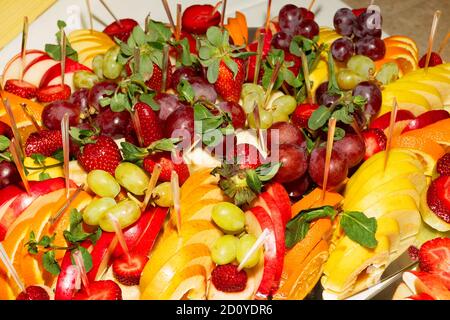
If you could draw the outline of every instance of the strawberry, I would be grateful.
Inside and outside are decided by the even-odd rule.
[[[360,8],[356,9],[352,9],[353,14],[357,17],[358,17],[363,13],[367,11],[367,8]]]
[[[189,170],[187,166],[184,162],[178,163],[173,162],[171,157],[171,153],[167,152],[162,152],[151,155],[144,159],[143,163],[143,167],[147,172],[152,173],[156,164],[160,164],[162,168],[159,180],[162,181],[171,181],[171,172],[174,171],[178,174],[180,184],[182,184],[186,181],[189,176]]]
[[[112,267],[114,276],[116,280],[123,284],[127,286],[131,286],[138,285],[140,280],[141,274],[149,258],[144,255],[141,255],[130,253],[130,258],[124,255],[114,260]]]
[[[366,160],[375,154],[386,149],[387,139],[387,138],[383,131],[377,128],[373,128],[362,131],[362,133],[366,148],[366,150],[364,158]]]
[[[439,276],[439,277],[450,291],[450,238],[437,238],[430,240],[423,244],[419,251],[419,263],[421,271],[429,272],[430,273]]]
[[[221,15],[217,9],[211,5],[192,5],[185,10],[182,17],[182,30],[194,34],[205,34],[210,27],[219,25],[221,19]]]
[[[50,297],[48,293],[43,287],[37,286],[30,286],[25,289],[25,291],[20,293],[16,298],[16,300],[50,300]]]
[[[417,280],[415,281],[415,285],[419,292],[419,294],[424,293],[430,296],[434,299],[439,300],[450,300],[450,292],[444,284],[440,277],[434,274],[429,273],[421,271],[407,271],[409,272],[417,277]]]
[[[419,250],[418,248],[412,245],[408,248],[408,254],[411,260],[417,261],[418,260]]]
[[[430,185],[427,192],[427,202],[428,206],[436,215],[447,223],[450,223],[450,176],[441,176],[433,181]]]
[[[263,157],[259,151],[255,146],[248,144],[237,144],[236,147],[228,150],[226,160],[230,163],[235,163],[239,165],[241,169],[255,169],[261,165],[261,161]]]
[[[122,291],[120,287],[114,281],[110,280],[103,280],[101,281],[94,281],[89,284],[89,294],[85,288],[84,288],[77,293],[72,300],[122,300]]]
[[[448,153],[446,154],[438,160],[436,169],[439,174],[445,176],[450,176],[450,153]]]
[[[26,99],[32,99],[36,97],[37,91],[37,87],[32,84],[22,80],[17,80],[9,79],[11,80],[7,80],[5,86],[4,85],[4,90],[11,93]]]
[[[155,113],[151,107],[144,103],[137,103],[135,106],[135,111],[138,115],[142,138],[145,146],[148,146],[155,141],[163,138],[163,134],[161,128],[161,127],[157,113]]]
[[[247,282],[247,274],[244,270],[238,271],[236,265],[230,264],[225,265],[221,265],[217,266],[212,272],[211,276],[211,280],[217,290],[224,292],[240,292],[244,290],[246,286]]]
[[[206,39],[202,40],[199,50],[200,63],[207,69],[207,78],[210,83],[215,85],[216,92],[221,95],[224,100],[235,102],[239,101],[242,88],[246,75],[245,59],[255,54],[251,52],[242,51],[242,47],[236,47],[229,44],[229,34],[227,30],[222,30],[217,27],[211,27],[206,34]]]
[[[118,22],[116,21],[106,27],[103,31],[106,34],[112,39],[116,38],[126,43],[131,34],[135,26],[139,25],[138,24],[135,20],[131,19],[120,19]]]
[[[431,52],[430,58],[428,66],[431,67],[438,65],[443,64],[443,61],[439,54],[435,52]],[[422,56],[418,63],[420,68],[425,68],[426,60],[427,55],[425,54],[426,55]]]
[[[79,162],[84,169],[88,172],[95,170],[103,170],[108,172],[113,175],[117,166],[121,163],[122,157],[119,149],[113,139],[107,136],[102,135],[97,138],[91,137],[89,142],[82,147],[79,152],[77,157]]]
[[[66,100],[70,97],[71,93],[71,88],[67,85],[62,86],[60,84],[56,85],[51,85],[46,87],[40,88],[37,92],[37,97],[38,101],[46,103],[48,103],[59,100]]]
[[[269,28],[267,32],[267,34],[265,29],[263,28],[258,30],[259,34],[263,34],[264,36],[263,48],[262,53],[262,60],[264,60],[269,52],[271,48],[271,43],[273,36],[272,32]],[[248,66],[247,82],[253,82],[256,66],[256,62],[257,58],[256,55],[254,56],[249,57]],[[258,42],[254,42],[249,45],[249,51],[252,52],[257,53],[258,47]],[[262,73],[263,69],[261,67],[260,70],[260,74],[262,78]],[[254,37],[258,39],[258,34]]]
[[[316,104],[312,104],[306,103],[305,104],[301,104],[297,106],[291,117],[291,122],[299,128],[308,128],[308,121],[314,111],[318,109],[320,107]]]
[[[162,85],[163,77],[162,70],[158,65],[154,64],[153,65],[153,72],[151,77],[147,82],[146,80],[146,85],[153,90],[160,92],[162,89]],[[169,65],[167,71],[166,88],[169,88],[171,83],[172,67],[169,59]]]
[[[47,157],[52,155],[59,149],[63,148],[62,141],[62,135],[60,130],[44,130],[32,133],[28,138],[25,145],[25,155],[30,156],[33,154],[41,154]]]

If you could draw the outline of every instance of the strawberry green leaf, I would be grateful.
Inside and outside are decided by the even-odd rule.
[[[210,83],[213,84],[217,82],[219,74],[220,62],[220,60],[219,60],[215,59],[217,60],[212,60],[210,65],[207,71],[207,78]]]
[[[223,34],[219,27],[213,26],[208,29],[206,34],[207,38],[207,39],[213,46],[218,47],[222,46],[223,44],[224,37],[224,33],[228,33],[226,30]],[[225,43],[228,44],[228,42]]]
[[[262,183],[258,176],[258,175],[255,170],[251,169],[250,169],[246,171],[247,176],[246,179],[247,185],[256,193],[260,193],[262,190]]]
[[[236,77],[238,72],[238,68],[239,68],[237,64],[234,60],[229,57],[225,57],[223,60],[227,67],[232,71],[234,79]]]
[[[177,87],[177,91],[180,95],[180,99],[187,102],[191,104],[193,104],[195,99],[195,92],[191,85],[187,80],[183,79],[184,80],[181,80]],[[195,108],[194,106],[194,110],[195,112]]]
[[[152,20],[150,20],[148,24],[148,36],[150,41],[159,42],[166,42],[171,38],[172,34],[170,28],[166,27],[163,23]]]
[[[143,45],[146,41],[146,35],[143,30],[140,26],[135,26],[133,30],[131,35],[133,38],[136,44],[139,46]]]
[[[144,103],[148,105],[152,108],[153,111],[159,111],[160,109],[160,105],[156,103],[156,102],[154,99],[155,93],[153,92],[151,93],[144,93],[139,96],[139,100]]]
[[[270,181],[278,172],[281,167],[282,164],[280,162],[275,164],[269,163],[263,164],[258,167],[255,171],[258,176],[260,181],[265,182]]]
[[[122,142],[121,145],[123,157],[125,161],[136,162],[143,159],[149,155],[149,152],[144,148],[140,148],[130,143],[126,142]]]

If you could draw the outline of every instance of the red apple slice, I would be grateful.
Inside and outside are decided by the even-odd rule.
[[[5,67],[3,71],[3,81],[2,86],[7,80],[12,79],[18,79],[20,76],[20,70],[22,66],[21,59],[21,54],[19,53],[9,60]],[[45,56],[47,55],[44,51],[38,50],[26,50],[26,67],[31,64],[32,61],[41,56]]]
[[[61,82],[61,63],[59,62],[56,64],[51,66],[43,75],[40,80],[39,87],[42,88],[53,84],[57,84]],[[85,66],[69,58],[66,58],[65,73],[66,79],[70,73],[71,74],[77,71],[83,70],[92,72],[92,70]],[[66,83],[70,85],[72,82],[67,79]]]
[[[266,191],[270,194],[275,201],[282,215],[284,224],[286,225],[292,217],[291,206],[291,204],[289,196],[285,188],[279,183],[272,183],[266,187]]]
[[[250,232],[256,236],[258,236],[265,229],[269,230],[269,234],[264,246],[264,269],[261,281],[255,294],[255,299],[267,299],[270,297],[273,287],[274,280],[277,273],[278,265],[277,249],[276,244],[276,239],[273,222],[269,214],[261,207],[257,206],[252,208],[245,213],[246,217],[246,224]],[[259,229],[259,234],[254,233]]]
[[[118,240],[114,233],[108,232],[103,232],[100,238],[96,243],[93,248],[91,252],[93,266],[91,270],[87,274],[89,281],[95,281],[99,279],[103,275],[110,263],[110,259],[113,252],[117,246]]]
[[[402,134],[409,131],[419,129],[425,127],[438,121],[446,119],[450,117],[450,115],[448,111],[444,110],[432,110],[424,113],[419,116],[415,119],[409,122],[407,126],[403,129]]]
[[[46,54],[40,54],[42,55],[38,56],[32,60],[32,61],[27,64],[24,70],[24,73],[29,70],[32,66],[39,62],[40,62],[44,60],[51,59],[51,57]]]
[[[382,130],[384,130],[389,127],[390,120],[391,116],[391,112],[388,112],[379,117],[372,121],[369,127],[372,128],[378,128]],[[411,120],[415,119],[415,118],[414,114],[407,110],[398,110],[397,113],[395,121],[396,122],[407,120]]]
[[[59,64],[59,62],[52,59],[52,58],[48,57],[47,59],[39,60],[41,61],[37,62],[28,68],[24,75],[24,80],[38,87],[40,83],[42,78],[47,71],[52,67]]]

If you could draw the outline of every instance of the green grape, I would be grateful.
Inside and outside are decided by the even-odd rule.
[[[246,96],[251,93],[255,93],[259,95],[265,95],[265,91],[261,86],[251,83],[245,83],[242,88],[241,94],[241,98],[244,99],[245,99]]]
[[[212,259],[216,264],[220,265],[224,265],[233,262],[236,258],[236,254],[237,248],[239,241],[239,239],[232,235],[224,235],[215,241],[212,247],[211,251],[211,255]]]
[[[386,85],[398,79],[399,73],[399,69],[397,64],[393,62],[388,62],[384,64],[383,64],[381,68],[378,72],[376,76],[377,80],[385,85]]]
[[[95,84],[99,82],[99,79],[97,75],[88,71],[84,70],[80,71],[78,71],[74,73],[73,80],[74,86],[79,89],[82,88],[91,89]]]
[[[155,187],[155,188],[152,193],[153,197],[155,197],[155,202],[158,206],[163,207],[169,207],[173,205],[172,192],[171,187],[171,183],[169,182],[164,182]]]
[[[252,113],[255,107],[256,106],[260,106],[263,104],[264,96],[254,92],[252,92],[245,96],[242,107],[243,107],[245,113],[248,114]]]
[[[251,248],[253,246],[257,239],[255,236],[248,234],[244,234],[239,240],[238,247],[237,245],[236,257],[238,262],[241,263],[245,257],[247,253]],[[255,266],[259,263],[262,254],[261,252],[261,248],[254,253],[253,253],[248,261],[244,264],[244,268],[251,268]]]
[[[361,77],[356,73],[352,70],[348,69],[343,69],[338,72],[337,78],[337,82],[339,86],[342,90],[351,90],[359,84],[359,83],[363,81],[362,77]]]
[[[90,189],[96,194],[101,197],[107,197],[114,198],[117,196],[121,189],[119,184],[113,176],[107,172],[102,170],[94,170],[89,172],[87,176],[87,182]]]
[[[118,221],[122,229],[126,228],[134,223],[140,218],[141,214],[140,208],[137,203],[131,200],[127,199],[106,210],[102,216],[99,221],[99,225],[102,230],[109,232],[114,232],[114,226],[112,221],[110,215],[114,216]]]
[[[233,204],[228,202],[220,202],[213,207],[212,212],[212,220],[223,230],[228,233],[234,234],[242,232],[244,228],[245,224],[245,217],[244,213],[240,208]]]
[[[116,201],[112,198],[105,197],[103,198],[95,199],[84,209],[83,214],[83,219],[86,224],[90,225],[95,226],[99,224],[100,219],[106,211],[116,205]]]
[[[359,76],[363,77],[364,80],[368,80],[369,76],[370,73],[374,73],[376,69],[374,62],[369,58],[367,56],[361,55],[355,55],[351,57],[347,63],[347,68],[348,68],[358,74]]]
[[[277,111],[280,113],[286,114],[288,116],[294,112],[297,106],[297,102],[295,98],[289,95],[284,95],[277,98],[273,101],[271,106],[269,106],[269,108]]]
[[[253,129],[267,129],[271,127],[273,122],[274,122],[273,119],[272,112],[259,108],[260,126],[260,128],[257,128],[254,117],[254,113],[252,113],[248,114],[248,120],[249,126]]]
[[[103,79],[104,78],[103,71],[103,67],[104,55],[98,55],[94,57],[92,61],[92,69],[99,79]]]
[[[115,169],[115,177],[120,185],[132,193],[136,195],[144,195],[149,183],[149,178],[143,169],[136,165],[128,162],[123,162]]]
[[[117,58],[120,52],[120,47],[116,46],[111,48],[105,53],[102,66],[103,70],[103,75],[108,79],[109,79],[113,80],[118,78],[122,72],[123,66],[117,62]]]

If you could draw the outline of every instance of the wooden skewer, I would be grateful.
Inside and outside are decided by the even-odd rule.
[[[179,236],[181,236],[181,222],[180,201],[180,191],[178,173],[177,175],[176,171],[172,171],[171,176],[171,184],[173,203],[173,214],[175,214],[176,224],[178,235]]]
[[[145,33],[148,34],[149,30],[149,25],[151,18],[151,13],[149,12],[146,17],[145,20]]]
[[[117,24],[121,27],[123,27],[120,21],[109,7],[105,2],[104,0],[100,0],[101,3],[108,12],[113,18]]]
[[[440,10],[436,10],[434,14],[432,25],[428,41],[428,47],[427,51],[425,67],[425,71],[427,71],[432,51],[434,40],[440,16],[441,16],[441,12]]]
[[[28,35],[29,25],[28,17],[26,16],[24,17],[23,28],[22,36],[21,51],[21,60],[20,77],[20,81],[24,80],[23,79],[25,66],[26,66],[26,51]]]
[[[311,10],[314,5],[316,0],[312,0],[309,5],[307,9],[308,11],[312,11]]]
[[[175,38],[178,42],[179,41],[181,36],[182,20],[182,6],[179,2],[179,4],[177,4],[177,8],[176,23],[176,27]]]
[[[8,256],[1,242],[0,245],[0,259],[3,263],[6,268],[9,272],[16,284],[19,288],[21,292],[25,291],[25,289],[26,289],[24,284],[20,278],[15,268],[14,267],[12,262]]]
[[[24,167],[18,151],[19,147],[15,138],[13,138],[10,145],[9,149],[11,153],[12,157],[20,176],[25,188],[27,193],[31,195],[30,189],[29,182],[28,182]]]
[[[263,52],[264,45],[264,41],[265,35],[260,33],[258,39],[258,43],[256,60],[255,67],[254,79],[253,83],[256,84],[258,83],[260,70]]]
[[[142,134],[142,130],[139,117],[137,112],[135,111],[133,112],[132,112],[131,116],[134,128],[135,129],[138,140],[139,146],[142,147],[144,146],[144,142]]]
[[[336,125],[336,119],[334,118],[330,118],[328,124],[328,132],[326,150],[326,154],[324,170],[324,174],[322,186],[322,195],[321,197],[322,203],[325,199],[326,193],[330,168],[331,157],[333,148],[334,141],[334,137]]]
[[[82,191],[84,187],[84,183],[77,187],[77,188],[74,192],[66,202],[58,211],[54,216],[50,217],[49,222],[51,225],[55,223],[65,212],[68,209],[71,204],[81,192]]]
[[[260,120],[260,116],[259,107],[255,100],[254,104],[253,113],[253,114],[255,122],[255,127],[259,129],[261,125]]]
[[[70,153],[70,149],[69,126],[69,117],[68,113],[65,113],[61,122],[62,143],[63,145],[63,153],[64,157],[63,168],[65,180],[66,199],[69,200],[70,196],[70,173],[69,166],[70,156],[69,158]]]
[[[224,28],[225,22],[226,9],[227,5],[227,0],[223,0],[222,3],[222,13],[220,25],[223,31]]]
[[[170,60],[169,51],[169,46],[167,45],[165,45],[163,49],[163,59],[162,78],[162,85],[161,92],[165,92],[167,88],[167,83],[169,64],[169,58]]]
[[[169,6],[167,0],[162,0],[163,6],[166,12],[166,14],[167,16],[172,29],[172,31],[175,35],[176,30],[176,26],[174,20]]]
[[[126,256],[128,261],[130,261],[130,254],[129,249],[126,243],[124,235],[122,229],[118,220],[114,215],[110,214],[108,214],[108,218],[109,218],[113,225],[114,231],[118,240],[118,241],[122,248]]]
[[[135,48],[134,51],[134,67],[133,69],[134,73],[139,73],[140,71],[140,62],[141,64],[140,50],[139,48]]]
[[[32,123],[35,128],[38,132],[42,130],[42,129],[38,123],[33,112],[29,109],[27,104],[25,103],[20,103],[20,105],[22,109],[25,114],[29,119]]]
[[[302,67],[304,75],[304,79],[306,88],[307,98],[308,103],[314,103],[314,98],[311,92],[311,84],[309,78],[310,80],[309,68],[307,58],[304,52],[301,49],[300,53],[301,55]]]
[[[73,252],[73,257],[75,264],[78,268],[80,272],[81,280],[86,291],[89,296],[90,294],[89,283],[89,279],[88,279],[86,270],[81,252],[77,248],[77,250]]]
[[[141,208],[143,210],[145,210],[151,198],[152,193],[155,187],[160,175],[162,168],[160,164],[156,164],[151,175],[149,183],[146,192],[145,196],[144,201]]]
[[[383,170],[384,171],[386,170],[389,154],[391,148],[392,142],[393,134],[395,123],[396,117],[397,119],[398,105],[397,100],[394,96],[393,103],[393,108],[391,113],[390,122],[388,130],[388,134],[386,146],[384,163]]]
[[[91,0],[86,0],[86,3],[88,12],[90,27],[91,33],[94,29],[93,24],[93,16],[91,4]]]
[[[279,72],[281,68],[282,63],[279,61],[278,61],[274,68],[270,82],[270,83],[266,92],[264,104],[264,108],[265,108],[270,100],[271,95],[273,88],[274,85],[278,77]]]
[[[23,150],[23,141],[17,126],[17,122],[15,120],[14,114],[13,112],[8,98],[7,97],[4,101],[1,96],[0,94],[0,99],[2,100],[9,119],[13,133],[15,139],[17,143],[19,148],[18,149],[19,159],[23,159],[24,155]]]
[[[264,229],[264,230],[260,235],[254,244],[246,254],[236,270],[240,271],[242,270],[247,262],[253,255],[253,254],[263,246],[267,237],[269,236],[270,232],[268,229]]]
[[[265,28],[266,34],[270,26],[271,16],[271,10],[272,0],[268,0],[267,10],[266,15]]]
[[[440,56],[446,46],[450,37],[450,32],[448,32],[446,36],[441,43],[437,52]]]
[[[65,84],[66,60],[66,36],[65,32],[63,28],[61,28],[61,85],[63,88]]]

